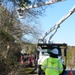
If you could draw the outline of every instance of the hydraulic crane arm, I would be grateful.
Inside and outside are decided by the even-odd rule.
[[[65,1],[63,0],[51,0],[37,4],[32,5],[20,8],[23,10],[27,9],[36,8],[42,6],[48,5],[58,2]]]
[[[23,18],[23,13],[25,10],[35,8],[48,5],[53,4],[59,2],[66,1],[64,0],[48,0],[50,1],[43,2],[41,3],[28,6],[24,5],[24,7],[21,7],[17,8],[17,10],[16,11],[19,18]]]
[[[52,28],[51,27],[49,31],[45,33],[45,34],[41,39],[43,42],[45,38],[45,37],[51,33],[52,32],[54,33],[50,36],[48,41],[50,41],[53,36],[57,31],[57,29],[61,26],[59,25],[63,22],[70,16],[75,12],[75,4],[72,9],[68,12],[69,13],[64,16],[63,15],[63,19],[62,17]]]

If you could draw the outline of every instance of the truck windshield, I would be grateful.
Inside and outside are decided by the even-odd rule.
[[[42,53],[44,56],[48,56],[50,55],[46,52],[42,52]]]
[[[47,51],[49,50],[45,49],[41,49],[42,53],[42,55],[46,56],[50,56],[49,55]]]

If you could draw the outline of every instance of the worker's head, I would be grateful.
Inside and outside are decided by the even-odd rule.
[[[58,49],[56,48],[54,48],[48,52],[50,55],[50,57],[54,57],[57,58],[58,56]]]

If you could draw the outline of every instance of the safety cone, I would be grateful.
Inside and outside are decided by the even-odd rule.
[[[70,74],[68,75],[73,75],[72,69],[71,67]]]

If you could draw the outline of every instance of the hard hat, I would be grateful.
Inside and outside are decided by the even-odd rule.
[[[58,55],[58,49],[56,48],[53,49],[48,51],[50,53]]]

